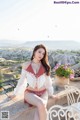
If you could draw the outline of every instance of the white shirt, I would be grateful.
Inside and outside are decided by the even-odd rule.
[[[44,73],[38,77],[36,79],[35,75],[28,71],[22,68],[20,80],[19,78],[17,85],[14,89],[14,94],[17,95],[23,94],[26,88],[27,88],[27,84],[29,84],[30,87],[35,88],[37,84],[37,87],[38,89],[44,86],[47,90],[50,97],[51,96],[53,95],[53,90],[52,81],[51,77],[46,75],[46,73]]]

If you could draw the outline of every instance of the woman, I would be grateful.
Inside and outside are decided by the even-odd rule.
[[[40,45],[35,46],[31,59],[31,60],[25,63],[23,63],[22,67],[22,71],[20,80],[19,80],[17,85],[15,89],[14,90],[14,95],[10,96],[9,97],[13,98],[17,96],[19,94],[24,93],[24,102],[29,104],[29,106],[33,106],[32,105],[36,106],[38,110],[39,118],[38,118],[36,113],[35,118],[35,120],[46,120],[47,118],[47,108],[46,108],[48,100],[48,96],[53,97],[51,98],[55,98],[55,96],[53,94],[52,79],[51,81],[50,74],[50,66],[48,62],[48,55],[46,49],[44,45],[40,44]],[[28,85],[26,88],[27,83]]]

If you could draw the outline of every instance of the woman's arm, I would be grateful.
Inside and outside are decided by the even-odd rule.
[[[19,79],[17,84],[15,88],[14,89],[13,93],[15,94],[13,95],[18,95],[22,94],[25,90],[27,85],[26,72],[22,67],[22,69],[20,79]]]
[[[14,95],[19,95],[24,94],[24,92],[27,86],[27,81],[26,70],[25,69],[29,66],[30,62],[31,61],[28,61],[24,63],[23,62],[22,67],[21,76],[19,80],[18,81],[16,88],[14,88],[14,93],[13,91]]]
[[[19,79],[17,84],[15,88],[14,87],[13,95],[10,95],[9,98],[13,99],[14,98],[18,95],[19,95],[23,94],[27,86],[27,78],[25,69],[28,65],[29,62],[25,62],[27,63],[23,63],[22,66],[21,74],[20,79]]]
[[[22,67],[21,74],[20,79],[19,79],[15,88],[14,87],[13,95],[7,96],[11,99],[12,99],[16,97],[18,96],[16,95],[21,95],[24,91],[27,85],[26,74],[25,75],[25,71]]]
[[[59,99],[58,95],[54,95],[54,89],[52,84],[52,80],[50,76],[46,76],[46,86],[48,93],[49,97],[56,99]]]
[[[52,85],[52,81],[51,77],[46,75],[46,86],[48,93],[49,96],[52,96],[54,92],[53,86]]]

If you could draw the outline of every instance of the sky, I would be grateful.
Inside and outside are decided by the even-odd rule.
[[[79,41],[80,39],[80,4],[54,4],[54,0],[6,0],[0,0],[0,40],[12,40],[25,41],[32,40],[30,41],[39,40],[72,40]],[[55,0],[56,1],[58,2],[60,0]],[[68,1],[72,2],[70,0]],[[74,0],[77,1],[79,0]]]

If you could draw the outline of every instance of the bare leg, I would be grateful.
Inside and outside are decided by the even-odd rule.
[[[33,120],[40,120],[39,117],[39,115],[38,108],[36,107]]]
[[[31,104],[37,107],[39,114],[39,120],[46,120],[47,118],[47,108],[46,107],[48,99],[48,95],[47,91],[40,97],[33,93],[28,93],[30,92],[25,93],[25,96],[24,96],[27,101]]]

